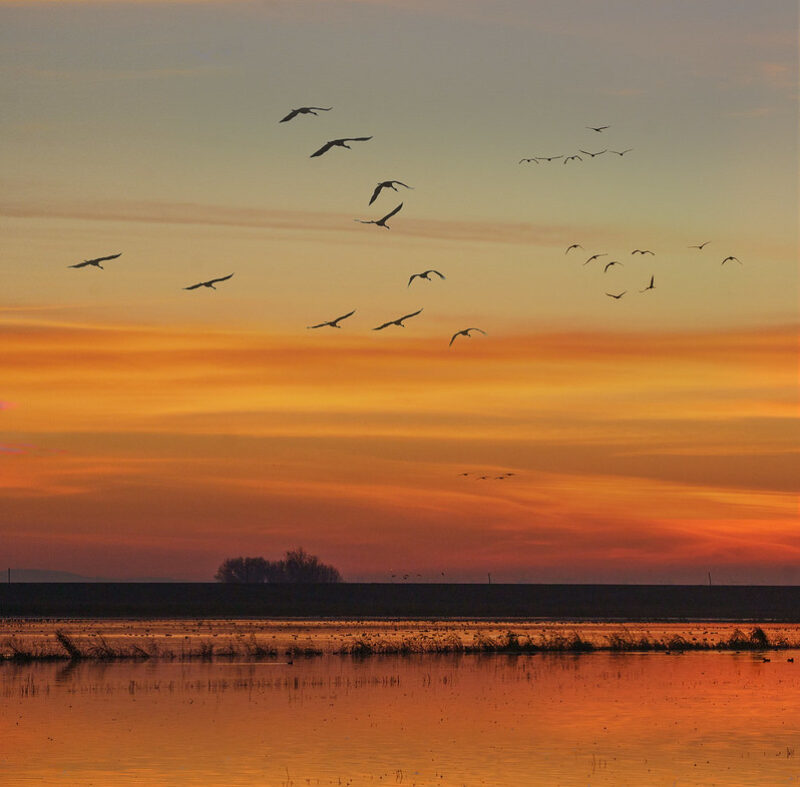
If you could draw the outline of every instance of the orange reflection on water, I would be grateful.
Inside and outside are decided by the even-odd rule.
[[[721,653],[497,656],[327,657],[283,663],[151,663],[1,665],[0,670],[0,782],[4,785],[320,785],[359,784],[474,785],[800,785],[800,657],[786,650],[766,655]]]

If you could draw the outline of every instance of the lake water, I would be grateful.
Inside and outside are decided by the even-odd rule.
[[[372,656],[364,659],[334,655],[266,661],[58,663],[0,664],[0,785],[24,785],[221,785],[538,785],[675,785],[800,785],[800,652],[775,651],[766,653],[613,654],[453,655]]]

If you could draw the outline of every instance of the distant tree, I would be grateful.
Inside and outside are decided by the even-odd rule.
[[[296,549],[287,551],[283,560],[269,561],[261,557],[247,557],[227,558],[219,567],[214,577],[216,581],[229,584],[274,583],[288,582],[299,583],[335,583],[343,581],[340,572],[332,566],[322,563],[318,557],[308,554],[301,546]]]

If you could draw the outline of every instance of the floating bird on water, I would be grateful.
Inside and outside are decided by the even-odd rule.
[[[654,276],[651,275],[650,282],[647,287],[642,290],[640,290],[640,292],[644,292],[648,290],[654,289]]]
[[[606,295],[610,297],[618,300],[623,297],[623,296],[628,291],[624,291],[618,294],[606,293]]]
[[[575,243],[577,244],[572,244],[568,246],[565,252],[565,254],[566,254],[573,249],[583,249],[582,245]]]
[[[580,149],[582,150],[578,151],[593,158],[607,152],[607,149],[594,153]]]
[[[585,127],[588,129],[593,130],[597,132],[601,132],[611,127],[607,125],[606,126],[596,127]]]
[[[420,273],[416,273],[411,276],[408,281],[407,288],[415,278],[420,278],[430,282],[430,274],[437,274],[443,281],[446,277],[438,271],[434,269],[430,269]]]
[[[328,326],[335,328],[342,328],[338,323],[343,320],[351,316],[355,313],[355,309],[353,311],[329,321],[325,322],[315,325],[311,326],[307,326],[308,329],[315,329],[323,327]]]
[[[615,265],[618,265],[622,266],[623,264],[618,261],[609,261],[604,267],[603,271],[606,272],[611,267]]]
[[[119,257],[122,253],[115,254],[92,259],[68,266],[72,268],[80,268],[88,266],[93,266],[105,270],[101,264],[104,261],[115,259]]]
[[[316,157],[322,155],[335,146],[351,149],[347,142],[358,141],[366,141],[372,139],[371,135],[366,137],[337,139],[326,142],[320,149],[310,155],[310,157]]]
[[[403,321],[419,314],[423,309],[414,312],[403,316],[395,320],[389,321],[371,330],[381,330],[387,327],[392,325],[396,325],[400,327],[406,327],[403,325]]]
[[[583,265],[585,265],[592,261],[597,259],[600,257],[604,256],[608,256],[607,253],[599,253],[593,255],[584,262]]]
[[[711,242],[709,241],[708,241],[698,245],[692,245],[687,248],[694,248],[700,250],[701,250],[707,245]]]
[[[632,151],[634,149],[628,149],[621,151],[617,151],[609,150],[608,152],[616,153],[616,154],[620,156],[624,156],[627,153]]]
[[[569,161],[574,160],[582,161],[583,160],[580,156],[576,155],[570,155],[572,156],[567,156],[562,164],[566,165]]]
[[[652,250],[646,250],[636,249],[631,252],[632,255],[639,254],[640,254],[644,255],[649,254],[654,257],[654,252],[650,251]]]
[[[374,224],[378,226],[390,229],[390,228],[386,223],[386,221],[398,212],[403,207],[403,203],[400,203],[397,207],[387,214],[378,220],[363,220],[355,219],[353,220],[359,223],[370,224]]]
[[[742,265],[741,261],[736,257],[734,256],[729,256],[724,259],[723,260],[721,264],[724,265],[726,262],[731,261],[735,261]]]
[[[396,184],[402,186],[408,189],[413,189],[413,188],[404,183],[397,180],[389,180],[378,183],[373,193],[369,202],[370,206],[376,199],[383,188],[390,188],[397,192]]]
[[[471,338],[470,331],[477,331],[483,335],[487,335],[486,332],[481,329],[477,328],[467,328],[457,332],[452,336],[448,346],[451,346],[457,337],[462,335],[468,337],[466,338]]]
[[[325,108],[321,107],[300,107],[302,108],[293,109],[283,118],[278,122],[286,122],[291,120],[299,114],[306,114],[317,115],[318,111],[330,111],[332,107]]]
[[[216,289],[213,284],[233,278],[233,273],[227,276],[214,279],[198,283],[188,287],[184,287],[183,289],[188,290],[193,290],[202,287],[207,287],[212,289]]]

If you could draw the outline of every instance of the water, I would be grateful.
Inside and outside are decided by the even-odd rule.
[[[548,785],[704,785],[800,785],[800,653],[776,650],[770,653],[590,654],[372,656],[363,660],[342,656],[266,661],[0,664],[0,785],[19,785],[226,785]]]

